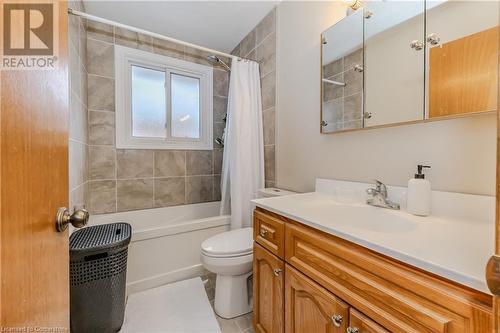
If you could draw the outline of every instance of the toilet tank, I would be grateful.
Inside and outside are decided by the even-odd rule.
[[[259,189],[258,192],[259,198],[264,198],[281,196],[295,194],[297,193],[295,192],[281,189],[272,187],[268,188]]]

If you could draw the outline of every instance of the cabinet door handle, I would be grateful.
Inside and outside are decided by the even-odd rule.
[[[266,237],[268,233],[268,231],[264,229],[261,229],[260,231],[260,235],[261,237],[266,238]]]
[[[283,270],[278,268],[273,270],[275,276],[279,276],[281,273],[282,271]]]
[[[411,40],[410,47],[413,49],[417,51],[419,51],[423,49],[424,45],[421,41],[417,40],[413,40],[412,42]],[[350,331],[349,333],[351,333]]]
[[[331,316],[331,318],[335,327],[341,327],[343,319],[343,316],[339,314],[335,314]]]
[[[359,328],[355,327],[348,327],[346,331],[348,333],[358,333],[360,332]]]

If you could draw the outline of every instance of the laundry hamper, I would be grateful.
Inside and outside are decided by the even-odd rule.
[[[98,332],[103,333],[119,331],[123,323],[125,306],[126,271],[128,246],[131,238],[131,226],[126,223],[114,223],[85,228],[74,232],[70,238],[70,317],[72,333],[83,333]]]

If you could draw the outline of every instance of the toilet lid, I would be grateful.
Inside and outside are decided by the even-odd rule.
[[[202,252],[210,256],[237,256],[252,253],[253,239],[253,228],[249,227],[250,228],[245,228],[233,230],[221,233],[206,239],[201,245]]]

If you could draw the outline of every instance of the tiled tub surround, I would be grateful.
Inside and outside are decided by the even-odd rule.
[[[328,64],[323,66],[323,78],[330,80],[347,83],[345,86],[341,86],[323,82],[323,99],[322,118],[328,125],[323,128],[324,132],[362,128],[363,123],[362,116],[363,94],[362,95],[363,83],[363,74],[354,70],[354,66],[363,64],[363,59],[362,48],[351,53]]]
[[[266,187],[274,187],[276,182],[275,149],[275,117],[276,93],[276,9],[273,9],[236,47],[232,52],[232,54],[260,62],[260,66],[263,118],[264,140],[265,166],[265,173]]]
[[[87,117],[87,94],[86,90],[87,84],[86,53],[86,34],[85,25],[81,18],[70,15],[68,16],[69,24],[68,43],[69,51],[70,75],[69,79],[70,85],[69,97],[70,102],[69,107],[69,183],[69,208],[87,206],[88,202],[88,153],[89,149],[88,142]],[[69,1],[68,7],[78,10],[83,10],[83,5],[81,1]]]
[[[114,45],[122,45],[210,66],[206,59],[207,53],[100,23],[88,22],[87,33],[88,108],[89,154],[89,195],[90,211],[95,214],[214,201],[220,199],[220,178],[223,148],[215,143],[212,151],[139,150],[125,149],[117,149],[115,143],[115,113]],[[229,76],[225,70],[214,66],[213,99],[214,139],[222,136],[222,132],[225,125],[223,120],[226,114]]]

